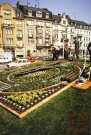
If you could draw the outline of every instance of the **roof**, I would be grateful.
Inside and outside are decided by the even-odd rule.
[[[23,19],[23,12],[18,8],[14,7],[12,7],[16,10],[14,11],[21,12],[21,16]]]
[[[20,5],[26,10],[39,11],[46,13],[53,13],[50,11],[46,8],[42,8],[30,7],[24,5]]]
[[[76,20],[72,20],[75,24],[82,25],[90,26],[88,25],[90,24],[84,23],[86,22]]]
[[[57,23],[59,23],[61,19],[61,15],[59,14],[57,15],[52,15],[53,20],[57,20]]]

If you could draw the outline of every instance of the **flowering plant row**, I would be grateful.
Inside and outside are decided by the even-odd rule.
[[[40,96],[46,93],[46,91],[38,91],[33,93],[27,94],[23,94],[19,95],[17,94],[8,96],[7,99],[11,100],[15,102],[19,102],[18,103],[25,106],[26,105],[30,103],[36,99]]]

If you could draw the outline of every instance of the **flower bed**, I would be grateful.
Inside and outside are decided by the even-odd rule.
[[[21,71],[23,70],[20,70],[15,72],[11,72],[11,74],[9,74],[7,78],[8,78],[9,82],[10,80],[11,82],[13,86],[14,87],[9,88],[11,89],[6,89],[3,91],[8,92],[8,91],[13,92],[17,92],[22,91],[22,92],[26,91],[30,91],[44,88],[57,84],[61,82],[61,79],[63,76],[71,71],[72,72],[77,73],[79,72],[79,68],[74,65],[68,64],[65,64],[61,65],[57,65],[51,68],[47,69],[44,68],[44,71],[42,67],[42,70],[40,70],[41,68],[38,70],[37,68],[36,72],[34,69],[34,72],[26,74],[26,75],[21,75],[21,74],[25,74],[26,71],[27,73],[27,70],[23,71],[25,70]],[[19,74],[19,76],[16,76],[16,74]],[[24,73],[22,72],[24,71],[24,72]]]
[[[39,91],[41,90],[35,92],[24,94],[6,95],[8,94],[2,95],[0,95],[0,102],[9,108],[10,108],[14,111],[20,114],[24,112],[35,105],[51,95],[58,91],[65,86],[67,85],[64,84],[59,84],[59,85],[52,87],[50,87],[42,91]]]

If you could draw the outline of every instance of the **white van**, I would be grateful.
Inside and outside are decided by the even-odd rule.
[[[0,59],[0,63],[7,63],[12,61],[12,57],[4,57]]]

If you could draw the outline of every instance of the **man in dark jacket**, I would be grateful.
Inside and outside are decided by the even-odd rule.
[[[74,37],[75,50],[75,54],[77,59],[79,58],[79,52],[80,44],[76,37]]]

